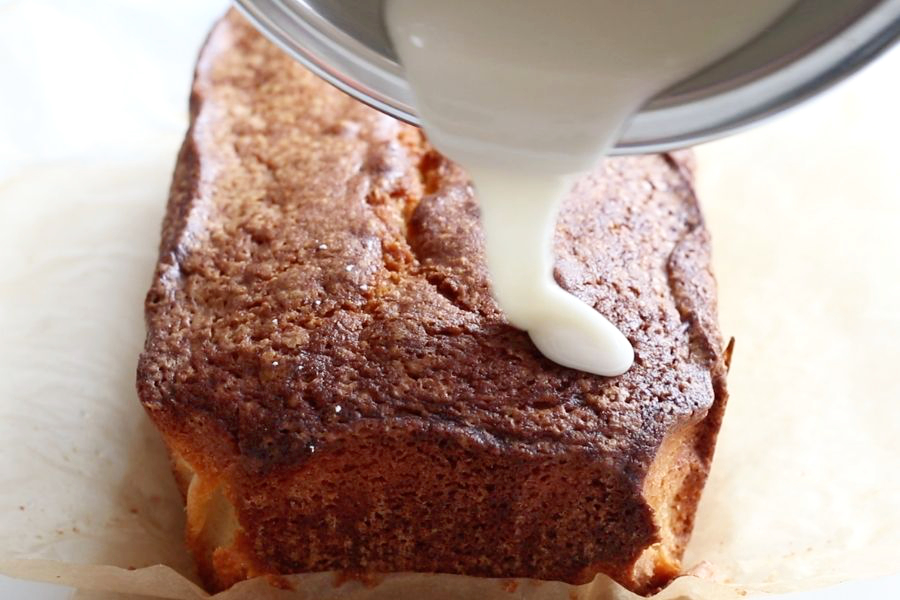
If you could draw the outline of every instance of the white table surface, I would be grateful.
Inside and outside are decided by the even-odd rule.
[[[861,581],[843,584],[829,588],[808,592],[774,596],[780,600],[891,600],[900,597],[900,575],[867,581]],[[0,600],[71,600],[75,591],[70,588],[60,586],[16,580],[0,576]],[[91,600],[90,595],[86,594],[77,600]]]

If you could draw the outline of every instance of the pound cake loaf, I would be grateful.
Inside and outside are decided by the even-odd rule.
[[[491,298],[475,197],[464,172],[434,151],[417,129],[389,118],[332,88],[286,56],[233,12],[216,25],[200,55],[191,100],[191,125],[176,166],[154,280],[146,301],[147,340],[138,367],[139,398],[167,444],[187,504],[187,542],[210,589],[219,590],[248,577],[326,571],[354,574],[425,572],[585,583],[602,572],[637,593],[652,593],[678,574],[726,402],[726,356],[718,330],[707,235],[693,191],[691,157],[684,153],[608,159],[577,183],[565,202],[555,237],[557,282],[609,318],[632,341],[636,364],[624,375],[610,379],[560,367],[539,355],[526,334],[509,326]]]

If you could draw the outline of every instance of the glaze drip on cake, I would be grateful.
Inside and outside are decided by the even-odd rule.
[[[385,20],[415,98],[417,111],[430,140],[441,152],[464,167],[472,179],[480,202],[493,295],[511,324],[527,331],[540,352],[558,364],[609,377],[627,372],[633,361],[633,349],[627,338],[599,312],[560,288],[554,279],[553,234],[560,204],[575,175],[590,170],[611,146],[627,119],[653,96],[739,47],[781,15],[794,0],[647,0],[639,2],[616,0],[520,0],[514,3],[478,0],[387,0]],[[596,227],[610,227],[597,216]]]

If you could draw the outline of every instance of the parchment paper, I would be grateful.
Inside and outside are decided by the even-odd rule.
[[[181,542],[182,508],[159,439],[144,416],[134,393],[134,368],[143,337],[142,299],[150,278],[172,165],[185,126],[190,67],[206,29],[223,7],[222,2],[83,2],[76,5],[33,0],[0,3],[0,574],[80,586],[79,600],[121,600],[142,594],[184,600],[204,597]],[[686,564],[696,576],[683,576],[658,597],[662,599],[728,599],[754,592],[782,592],[900,571],[900,344],[900,180],[897,175],[900,133],[900,52],[896,52],[825,97],[753,131],[700,148],[700,189],[713,239],[723,332],[738,339],[729,381],[732,397]],[[260,581],[244,583],[221,595],[221,600],[308,598],[634,598],[603,578],[587,586],[426,575],[393,575],[374,586],[352,581],[337,587],[330,573],[295,577],[297,592],[277,590]]]

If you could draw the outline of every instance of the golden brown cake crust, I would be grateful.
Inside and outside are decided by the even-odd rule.
[[[192,122],[176,168],[154,280],[146,304],[148,335],[138,370],[139,397],[179,463],[188,501],[189,533],[202,569],[213,588],[256,574],[338,570],[360,572],[421,571],[586,582],[601,570],[637,592],[650,592],[675,574],[709,464],[725,401],[724,364],[705,229],[693,191],[690,155],[677,154],[609,159],[577,184],[565,204],[556,235],[556,278],[563,287],[599,310],[624,332],[636,349],[635,366],[623,376],[606,379],[557,366],[540,355],[524,333],[509,326],[491,298],[482,254],[477,205],[464,173],[433,151],[418,131],[344,96],[289,59],[232,12],[215,27],[199,59],[191,101]],[[215,490],[220,490],[238,522],[236,535],[214,543],[203,535]]]

